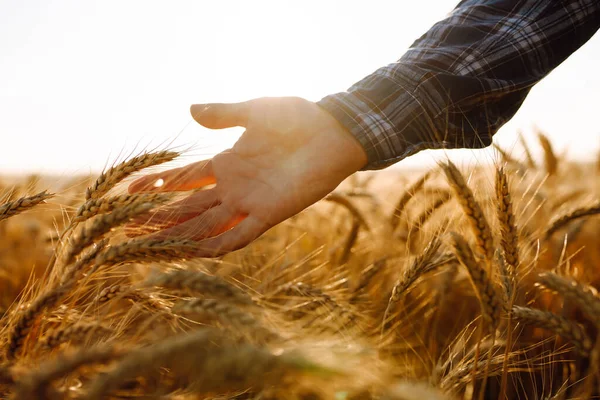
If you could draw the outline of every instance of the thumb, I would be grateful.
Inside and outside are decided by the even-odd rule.
[[[193,118],[200,124],[208,128],[217,129],[228,128],[238,126],[246,126],[249,112],[249,102],[243,102],[241,103],[231,103],[227,104],[223,103],[203,104],[195,104],[190,107],[190,112]]]

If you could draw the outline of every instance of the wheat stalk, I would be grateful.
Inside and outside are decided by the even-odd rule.
[[[22,197],[16,200],[5,203],[0,206],[0,221],[16,215],[32,208],[50,198],[54,196],[54,194],[47,193],[47,191],[43,191],[35,195],[27,197]]]
[[[560,336],[569,341],[574,345],[576,350],[584,357],[589,357],[593,347],[592,341],[582,327],[577,324],[551,312],[538,310],[526,307],[517,306],[513,306],[512,309],[513,316],[518,320],[522,322],[546,329]]]
[[[180,155],[180,152],[168,151],[158,151],[160,152],[147,153],[137,156],[116,165],[101,174],[96,180],[92,186],[87,189],[85,199],[87,200],[100,198],[121,181],[133,173],[149,167],[171,161]]]

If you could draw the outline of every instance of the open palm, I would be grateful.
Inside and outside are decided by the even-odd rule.
[[[216,129],[241,126],[247,129],[233,147],[207,160],[141,178],[130,185],[130,193],[145,191],[174,191],[198,189],[214,184],[214,187],[197,191],[185,199],[152,216],[149,222],[163,229],[153,235],[160,238],[183,238],[198,241],[198,256],[205,257],[218,256],[245,246],[272,227],[321,199],[335,188],[345,178],[365,165],[368,158],[359,143],[330,115],[314,103],[303,99],[302,98],[264,98],[233,104],[194,105],[190,108],[194,119],[205,127]]]

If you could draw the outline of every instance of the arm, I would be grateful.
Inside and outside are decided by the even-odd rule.
[[[400,60],[376,71],[354,85],[346,92],[325,97],[318,103],[337,119],[361,144],[367,153],[369,162],[366,169],[384,168],[423,149],[434,148],[481,148],[491,144],[492,135],[516,113],[532,86],[545,76],[588,40],[600,28],[600,1],[590,0],[465,0],[445,19],[435,24],[429,31],[416,41]]]
[[[272,227],[301,211],[334,190],[341,181],[358,170],[382,168],[424,148],[447,147],[481,147],[489,144],[493,133],[516,112],[531,86],[585,42],[598,29],[600,4],[595,0],[470,0],[462,2],[448,18],[440,22],[416,42],[400,61],[377,71],[356,84],[347,92],[327,97],[317,104],[298,98],[264,98],[236,104],[194,105],[191,110],[195,120],[206,127],[216,129],[240,126],[247,128],[234,146],[210,159],[145,177],[132,183],[129,192],[191,190],[215,184],[212,188],[201,190],[138,224],[154,224],[161,229],[154,237],[191,239],[198,242],[198,256],[208,257],[220,255],[243,247]],[[161,187],[153,184],[162,179]]]

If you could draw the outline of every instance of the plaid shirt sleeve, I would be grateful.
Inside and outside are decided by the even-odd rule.
[[[532,86],[545,76],[588,40],[600,28],[600,0],[463,0],[448,17],[437,23],[413,44],[400,60],[376,71],[352,86],[348,91],[327,96],[318,103],[346,127],[361,144],[368,155],[368,164],[364,169],[377,169],[384,168],[423,149],[438,148],[481,148],[491,144],[493,134],[516,113]]]

